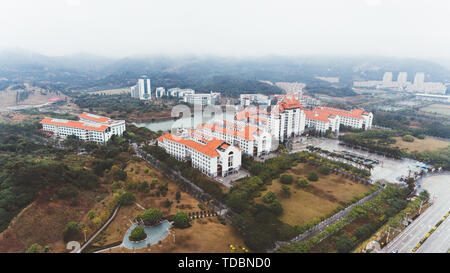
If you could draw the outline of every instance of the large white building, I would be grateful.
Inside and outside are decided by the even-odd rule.
[[[152,99],[151,90],[151,84],[150,79],[145,76],[141,76],[138,80],[137,84],[135,86],[131,87],[131,97],[140,99],[141,100],[150,100]]]
[[[236,114],[235,120],[243,122],[246,124],[254,124],[266,130],[271,134],[273,139],[282,142],[288,138],[300,135],[304,132],[306,123],[306,117],[300,102],[294,95],[278,95],[279,102],[271,108],[270,113],[259,108],[252,109],[248,108]]]
[[[386,83],[391,83],[393,79],[393,76],[392,72],[385,72],[383,76],[383,82]]]
[[[340,120],[339,116],[324,111],[306,110],[305,109],[306,119],[306,126],[309,128],[314,128],[314,130],[318,132],[323,133],[327,132],[329,130],[335,133],[338,133],[339,131],[340,124]]]
[[[190,89],[172,88],[167,90],[167,94],[169,97],[184,98],[185,95],[190,94],[195,94],[195,90],[191,89]]]
[[[262,94],[240,94],[240,105],[246,107],[244,106],[248,106],[252,104],[263,105],[269,105],[271,104],[271,100],[270,97]]]
[[[215,105],[218,100],[219,99],[221,94],[216,92],[211,92],[209,93],[190,93],[184,94],[183,99],[183,101],[192,104],[205,106],[206,105]]]
[[[272,148],[272,139],[271,134],[266,131],[262,130],[255,126],[242,124],[241,122],[222,120],[224,121],[214,121],[212,123],[206,123],[198,126],[196,130],[208,136],[219,138],[240,148],[247,154],[251,156],[261,156],[270,153]]]
[[[318,107],[312,110],[312,111],[324,117],[329,116],[327,117],[336,116],[339,118],[339,123],[342,125],[357,129],[363,129],[367,130],[371,129],[373,120],[373,113],[362,110],[364,109],[360,109],[344,110],[335,108],[327,107]],[[339,130],[339,127],[336,129]]]
[[[121,120],[112,120],[108,118],[86,113],[82,113],[79,121],[74,121],[62,119],[45,118],[40,122],[42,125],[42,131],[52,134],[62,138],[73,135],[84,141],[92,141],[100,143],[105,143],[114,135],[122,136],[124,131],[126,130],[125,121]]]
[[[177,159],[183,161],[190,160],[193,167],[200,170],[203,173],[211,177],[224,176],[237,172],[241,166],[241,149],[228,143],[221,139],[210,137],[195,131],[190,130],[188,135],[186,134],[179,136],[172,134],[166,134],[157,138],[158,146],[163,148],[168,153]]]
[[[161,97],[166,96],[166,91],[164,87],[158,87],[157,89],[156,87],[155,93],[155,97],[158,98],[163,98]]]
[[[399,72],[397,79],[397,82],[400,84],[406,84],[407,82],[407,72]]]

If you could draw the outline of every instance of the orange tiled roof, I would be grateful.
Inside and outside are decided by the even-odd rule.
[[[304,110],[307,119],[310,119],[325,122],[330,122],[329,117],[335,117],[335,115],[333,114],[327,113],[329,112],[310,110]]]
[[[286,109],[291,109],[300,108],[302,111],[303,109],[303,108],[301,104],[297,99],[293,97],[289,98],[289,96],[285,96],[282,101],[278,103],[279,106],[281,111],[283,111]]]
[[[215,124],[204,123],[196,128],[201,129],[206,128],[212,131],[216,131],[221,132],[227,135],[238,136],[236,137],[242,138],[248,140],[255,140],[254,135],[253,137],[254,132],[258,134],[262,132],[256,127],[254,126],[238,126],[237,124],[233,125],[236,129],[233,129],[225,128],[219,125]],[[224,122],[225,126],[227,126],[225,120]]]
[[[159,137],[158,136],[158,141],[170,140],[171,141],[176,142],[191,148],[210,157],[215,157],[219,156],[219,153],[215,150],[225,141],[215,138],[211,138],[213,139],[209,141],[204,144],[191,140],[172,135],[172,134],[168,133]]]
[[[82,118],[97,122],[102,123],[108,122],[110,119],[110,118],[99,116],[84,112],[78,117]]]
[[[44,124],[45,124],[75,128],[102,132],[104,131],[109,127],[106,125],[95,126],[91,124],[87,124],[83,122],[78,121],[64,120],[60,120],[49,118],[45,118],[39,123]]]
[[[368,115],[368,113],[361,109],[352,109],[351,111],[334,108],[328,107],[323,107],[319,108],[315,108],[314,111],[323,112],[330,113],[328,114],[333,114],[341,116],[344,116],[352,118],[363,119],[363,116],[361,115]]]

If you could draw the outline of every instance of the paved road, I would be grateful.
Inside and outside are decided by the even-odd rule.
[[[450,209],[450,174],[427,177],[422,180],[422,188],[428,190],[430,193],[431,197],[435,196],[434,204],[415,220],[383,249],[384,252],[391,252],[396,249],[397,249],[399,253],[411,253],[414,247],[428,232]],[[429,253],[445,253],[450,247],[450,222],[448,217],[416,252]]]

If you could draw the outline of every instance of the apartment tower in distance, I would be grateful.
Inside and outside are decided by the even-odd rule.
[[[151,88],[150,79],[146,77],[148,76],[142,75],[138,80],[137,85],[131,87],[131,97],[140,99],[141,100],[151,100],[152,96],[151,95]]]

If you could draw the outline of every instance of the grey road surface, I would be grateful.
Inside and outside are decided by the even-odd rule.
[[[427,177],[422,180],[422,187],[430,192],[431,197],[434,198],[434,204],[415,220],[383,249],[384,252],[391,252],[396,249],[400,253],[411,253],[413,249],[417,244],[432,228],[450,209],[450,175],[448,174],[435,176]],[[416,252],[419,253],[445,253],[450,247],[450,218],[447,218],[432,234]]]

